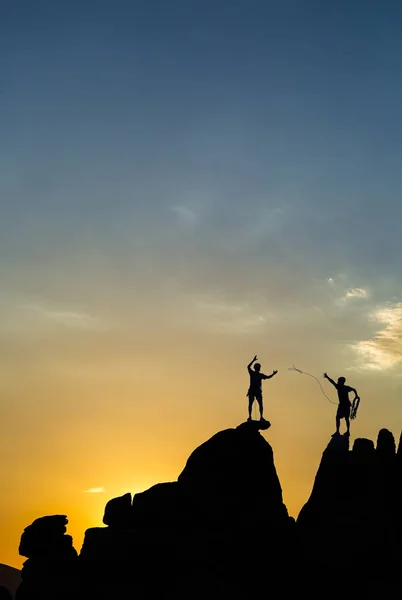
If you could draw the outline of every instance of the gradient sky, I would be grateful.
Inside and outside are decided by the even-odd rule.
[[[266,373],[279,368],[278,376],[265,384],[266,415],[274,425],[265,435],[274,448],[276,466],[290,514],[295,517],[308,497],[321,454],[334,428],[334,410],[312,379],[287,370],[293,364],[320,377],[325,369],[333,378],[343,374],[362,396],[359,417],[352,425],[352,437],[376,437],[379,428],[387,427],[399,438],[402,420],[402,236],[402,119],[402,7],[398,1],[247,0],[6,0],[0,10],[0,392],[1,436],[0,561],[19,567],[18,544],[22,529],[42,514],[67,513],[77,550],[87,527],[101,524],[104,504],[112,496],[143,490],[157,482],[176,480],[191,450],[219,430],[238,425],[247,415],[247,364],[256,352]],[[322,385],[336,399],[329,383]]]

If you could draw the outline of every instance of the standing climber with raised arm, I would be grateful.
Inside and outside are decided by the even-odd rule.
[[[339,377],[337,383],[324,372],[324,377],[337,389],[338,393],[339,404],[336,415],[336,431],[333,436],[340,434],[340,419],[345,418],[346,425],[347,429],[345,435],[350,436],[350,426],[351,410],[357,410],[358,403],[360,399],[355,388],[345,385],[346,377]],[[349,399],[349,393],[354,391],[355,397],[353,400],[353,406]]]
[[[247,365],[247,369],[250,376],[250,383],[247,395],[249,400],[248,409],[249,416],[248,421],[252,421],[252,408],[254,400],[257,400],[259,406],[260,418],[261,421],[266,421],[263,417],[262,383],[262,380],[271,378],[279,371],[274,370],[271,375],[266,375],[260,372],[261,366],[257,361],[257,356],[254,356],[251,362]],[[252,369],[253,363],[254,365],[254,369]]]

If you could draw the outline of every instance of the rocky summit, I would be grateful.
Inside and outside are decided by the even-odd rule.
[[[217,433],[193,451],[176,481],[160,483],[133,497],[130,492],[108,501],[103,517],[104,527],[87,529],[80,554],[74,550],[71,538],[66,533],[67,518],[63,515],[43,517],[26,528],[21,537],[20,554],[29,558],[22,568],[22,581],[16,596],[17,600],[92,599],[198,598],[233,597],[259,598],[265,594],[275,598],[304,594],[315,597],[340,593],[347,597],[362,594],[396,594],[400,588],[401,533],[402,467],[401,440],[397,450],[392,432],[382,429],[375,444],[369,439],[356,439],[351,449],[347,436],[332,436],[323,453],[310,497],[295,520],[288,516],[275,466],[273,449],[261,433],[258,422],[251,421]]]

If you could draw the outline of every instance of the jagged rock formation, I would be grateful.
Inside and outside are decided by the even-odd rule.
[[[121,593],[136,593],[138,597],[183,597],[204,598],[219,590],[223,593],[247,592],[255,582],[249,573],[262,570],[267,560],[271,560],[273,565],[283,561],[284,552],[289,553],[288,541],[293,531],[294,522],[288,517],[274,463],[272,449],[253,423],[245,423],[236,428],[219,432],[192,453],[177,481],[159,484],[142,493],[135,495],[130,507],[130,494],[111,500],[106,507],[104,521],[109,528],[95,528],[87,530],[80,556],[83,572],[87,574],[87,588],[102,575],[102,589],[108,586],[117,595],[115,582],[119,582]],[[260,551],[261,537],[268,542],[264,553]]]
[[[133,516],[137,525],[154,523],[168,520],[186,527],[192,522],[197,527],[216,527],[222,530],[226,528],[249,529],[255,513],[263,516],[265,526],[287,524],[288,520],[287,510],[282,501],[282,491],[275,469],[272,448],[251,424],[245,423],[234,429],[222,430],[200,446],[191,454],[183,471],[179,476],[177,483],[160,484],[134,497],[133,506]]]
[[[364,438],[356,439],[352,451],[349,450],[349,438],[342,436],[332,438],[323,454],[310,497],[298,516],[297,523],[302,538],[307,559],[314,565],[318,574],[326,580],[337,565],[345,566],[342,572],[343,585],[350,586],[352,581],[362,594],[366,582],[368,592],[372,593],[377,584],[382,592],[384,580],[396,587],[396,561],[400,556],[396,542],[401,532],[401,468],[396,454],[394,436],[387,430],[383,429],[379,432],[376,447],[372,441]],[[368,574],[374,577],[374,582]]]
[[[59,598],[63,600],[73,598],[77,590],[77,551],[73,548],[72,537],[66,534],[67,517],[63,515],[52,515],[37,519],[25,529],[21,537],[19,549],[19,554],[29,559],[24,562],[21,574],[22,582],[17,591],[16,600],[43,600]]]
[[[347,436],[333,436],[324,452],[309,500],[302,509],[296,522],[288,516],[274,462],[272,448],[259,432],[258,423],[249,422],[216,434],[192,453],[177,481],[158,484],[132,498],[130,493],[110,500],[106,505],[103,521],[106,526],[88,529],[78,559],[70,537],[65,535],[66,517],[58,515],[36,520],[21,536],[20,553],[28,558],[23,569],[23,579],[16,600],[40,600],[61,599],[88,600],[135,598],[139,600],[163,597],[169,599],[231,597],[259,598],[265,593],[275,598],[307,594],[314,598],[323,595],[363,596],[396,595],[400,589],[400,538],[402,531],[400,509],[402,497],[402,434],[397,451],[392,433],[384,429],[379,432],[376,444],[365,438],[355,440],[351,451]]]

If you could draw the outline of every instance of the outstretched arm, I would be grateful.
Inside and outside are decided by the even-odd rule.
[[[327,374],[328,373],[324,373],[324,378],[328,379],[328,380],[333,386],[337,388],[337,385],[334,380],[330,378]]]
[[[263,379],[269,379],[271,378],[279,372],[276,370],[274,370],[271,375],[269,375],[261,374]]]
[[[251,362],[247,365],[247,369],[249,373],[251,371],[251,367],[258,359],[257,360],[257,355],[255,355]]]

